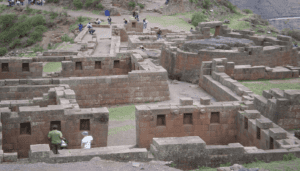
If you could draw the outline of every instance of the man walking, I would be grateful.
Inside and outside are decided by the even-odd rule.
[[[108,19],[108,24],[111,25],[111,20],[110,15]]]
[[[88,135],[88,132],[87,131],[83,131],[82,134],[84,137],[81,142],[81,148],[84,149],[90,149],[91,148],[91,144],[93,140],[93,137]]]
[[[162,32],[159,28],[159,31],[157,33],[158,37],[157,40],[162,39],[161,36]]]
[[[59,154],[58,149],[60,149],[61,140],[63,140],[61,139],[65,140],[65,138],[63,138],[63,136],[61,132],[62,131],[57,130],[58,128],[58,126],[57,125],[53,125],[52,129],[54,129],[48,133],[48,138],[51,142],[51,148],[54,154]]]
[[[136,22],[139,22],[139,17],[137,12],[135,19],[138,21]]]
[[[81,33],[83,26],[83,25],[81,23],[77,26],[79,26],[79,30]]]
[[[127,24],[127,19],[126,21],[124,17],[123,21],[124,19],[124,24]]]

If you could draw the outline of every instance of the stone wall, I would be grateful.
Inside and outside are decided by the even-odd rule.
[[[6,79],[25,78],[33,78],[42,77],[43,67],[42,63],[40,62],[34,62],[33,59],[27,58],[1,58],[0,61],[0,78],[2,79]],[[8,72],[7,69],[7,65],[8,67]]]
[[[232,103],[224,104],[220,103],[211,105],[209,101],[207,101],[201,105],[193,105],[193,100],[189,98],[182,98],[180,101],[180,105],[162,105],[156,106],[152,105],[146,106],[136,106],[136,143],[139,148],[149,148],[153,138],[156,137],[173,137],[196,136],[201,137],[207,144],[216,145],[222,145],[236,142],[235,136],[237,135],[236,128],[235,119],[237,112],[240,108],[239,103]],[[160,114],[165,116],[164,124],[161,125]],[[185,116],[185,114],[189,114],[192,116]],[[213,112],[213,119],[211,116]]]
[[[207,145],[205,141],[201,137],[197,136],[189,136],[187,137],[175,137],[157,138],[153,138],[153,142],[150,150],[158,160],[169,161],[173,161],[177,167],[183,168],[185,167],[189,170],[192,168],[198,168],[198,166],[214,167],[218,167],[222,164],[229,163],[227,162],[234,163],[244,164],[249,163],[256,162],[256,159],[268,163],[272,161],[282,161],[284,155],[293,154],[297,157],[300,157],[299,140],[298,141],[298,148],[295,148],[295,145],[283,145],[285,140],[275,140],[281,145],[281,149],[264,150],[253,147],[246,147],[238,143],[230,143],[227,145]],[[280,135],[276,133],[270,136],[274,136]]]
[[[47,137],[48,133],[50,130],[51,121],[60,121],[61,130],[65,138],[69,141],[68,148],[72,149],[77,149],[81,148],[81,141],[84,136],[80,134],[84,130],[89,132],[93,137],[92,147],[103,147],[107,146],[108,126],[108,108],[102,108],[80,109],[75,99],[75,94],[73,90],[68,89],[63,85],[59,87],[51,88],[48,92],[49,99],[56,99],[58,105],[50,105],[46,107],[34,106],[20,106],[18,112],[12,112],[8,107],[0,108],[2,127],[3,144],[2,148],[4,152],[18,152],[18,158],[27,158],[30,145],[35,144],[48,144],[50,143]],[[29,122],[30,131],[24,133],[21,124]],[[81,126],[80,119],[88,119],[89,127],[84,128]]]
[[[260,111],[264,116],[268,118],[281,127],[285,129],[295,129],[300,128],[300,116],[299,107],[300,109],[299,97],[300,93],[299,90],[281,90],[277,88],[273,88],[273,89],[263,91],[263,96],[257,96],[259,95],[254,96],[254,104],[258,111]]]
[[[135,20],[129,20],[127,24],[124,24],[124,26],[127,32],[132,31],[139,32],[143,32],[143,22],[138,22]]]
[[[125,53],[127,54],[119,54],[115,57],[110,56],[108,57],[72,57],[71,61],[62,61],[62,68],[61,75],[64,77],[70,77],[75,76],[73,77],[88,76],[93,76],[114,75],[127,75],[131,70],[131,59],[130,54]],[[81,65],[75,64],[79,62]],[[114,62],[118,62],[118,64],[116,63]]]

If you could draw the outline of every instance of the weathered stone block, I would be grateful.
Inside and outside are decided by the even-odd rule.
[[[4,153],[3,156],[3,162],[17,162],[18,156],[17,152],[13,152],[15,153]]]
[[[193,105],[193,99],[191,98],[180,98],[180,105],[184,106],[189,105]]]
[[[287,133],[284,129],[280,128],[270,128],[269,130],[270,138],[271,136],[274,140],[285,139],[286,139]]]
[[[201,97],[200,99],[200,103],[203,105],[210,105],[211,101],[212,100],[208,97]]]
[[[29,158],[30,161],[33,162],[38,162],[45,161],[45,159],[48,159],[50,155],[50,149],[49,144],[39,144],[35,145],[30,145]]]

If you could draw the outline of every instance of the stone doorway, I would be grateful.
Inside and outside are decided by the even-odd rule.
[[[214,36],[215,37],[220,35],[220,29],[221,27],[220,26],[216,26]]]

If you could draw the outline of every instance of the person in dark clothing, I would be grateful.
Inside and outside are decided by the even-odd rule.
[[[294,43],[294,47],[298,47],[297,43]]]
[[[108,22],[111,26],[111,19],[109,15]]]
[[[81,33],[83,26],[83,25],[81,23],[77,26],[79,26],[79,30]]]
[[[169,0],[166,0],[165,4],[167,5],[169,2]]]
[[[127,19],[126,21],[124,17],[124,23],[127,24]]]
[[[159,31],[157,33],[158,37],[157,40],[162,39],[161,36],[162,32],[159,28]]]
[[[57,130],[58,128],[58,126],[57,125],[53,125],[52,129],[54,129],[48,133],[48,138],[51,142],[51,148],[54,154],[59,154],[58,149],[60,149],[61,140],[66,140],[63,136],[61,132],[62,131]]]
[[[138,13],[135,18],[137,21],[138,22],[139,22],[139,18]]]
[[[90,28],[89,27],[89,32],[92,36],[95,31],[94,29]]]

